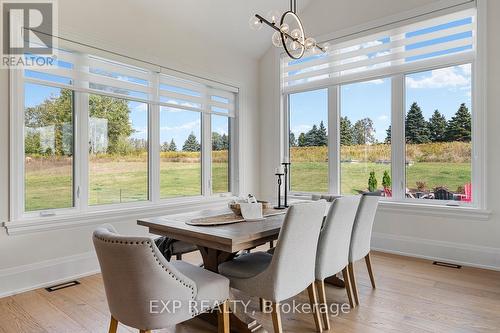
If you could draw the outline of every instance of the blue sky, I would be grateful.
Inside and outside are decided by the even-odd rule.
[[[406,111],[415,100],[420,106],[426,119],[430,118],[436,108],[449,119],[455,114],[461,103],[466,103],[470,110],[471,102],[471,65],[465,65],[409,75],[406,79]],[[391,119],[391,79],[385,79],[341,86],[341,116],[347,116],[353,124],[357,120],[367,117],[373,119],[377,141],[384,141]],[[327,125],[327,89],[290,95],[290,110],[291,114],[290,125],[291,131],[295,133],[296,137],[302,132],[308,131],[314,124],[318,124],[322,119]]]

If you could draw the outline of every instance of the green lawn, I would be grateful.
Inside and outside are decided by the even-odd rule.
[[[471,167],[469,163],[436,163],[427,162],[423,163],[417,163],[407,167],[407,188],[416,188],[416,181],[422,181],[426,183],[428,189],[432,189],[438,186],[446,186],[452,191],[456,191],[458,186],[462,186],[471,180]],[[292,190],[300,192],[319,192],[324,193],[328,192],[328,163],[324,162],[299,162],[292,164],[291,182]],[[341,163],[341,189],[343,194],[356,194],[367,189],[368,178],[371,171],[375,171],[378,182],[379,188],[381,188],[382,177],[385,170],[391,171],[389,165],[373,163]]]
[[[89,205],[95,205],[148,200],[147,190],[148,176],[146,163],[133,161],[107,161],[105,162],[91,163],[89,175],[90,187],[89,192]],[[54,208],[66,208],[72,206],[72,181],[70,165],[51,167],[45,164],[44,168],[28,169],[26,177],[26,211],[40,210]],[[162,198],[168,198],[184,196],[201,195],[201,168],[199,163],[167,162],[162,162],[160,172],[160,194]],[[213,193],[227,192],[228,182],[227,174],[228,170],[227,163],[213,163]]]

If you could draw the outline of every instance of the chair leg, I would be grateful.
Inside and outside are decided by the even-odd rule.
[[[372,267],[370,253],[369,253],[365,256],[365,260],[367,267],[370,279],[373,289],[376,289],[375,281],[373,272]]]
[[[109,329],[109,333],[115,333],[117,332],[118,322],[112,315],[111,318]]]
[[[322,328],[319,310],[318,307],[318,302],[315,284],[313,283],[306,289],[308,290],[310,303],[312,309],[317,332],[321,333],[322,332]]]
[[[326,298],[325,283],[324,281],[318,281],[320,280],[316,281],[316,286],[318,293],[320,306],[319,307],[323,320],[323,328],[326,330],[330,330],[330,322],[329,317],[328,306]]]
[[[274,330],[274,333],[281,333],[283,332],[281,319],[280,310],[280,304],[278,303],[273,303],[272,306],[272,318]]]
[[[178,254],[176,254],[176,260],[182,260],[182,254],[180,253]]]
[[[359,305],[359,299],[356,281],[355,276],[354,268],[353,263],[349,263],[348,266],[348,270],[349,272],[351,285],[354,298],[356,305]]]
[[[219,306],[218,317],[218,333],[230,333],[229,308],[227,300],[226,302],[225,302]]]
[[[351,282],[350,277],[347,266],[342,270],[342,274],[344,281],[346,290],[349,302],[349,304],[351,308],[355,308],[356,305],[353,300],[353,296],[351,286]]]

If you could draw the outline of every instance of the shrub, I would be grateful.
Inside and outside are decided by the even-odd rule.
[[[375,174],[375,171],[371,171],[370,174],[368,182],[368,188],[369,192],[374,192],[377,190],[378,184]]]
[[[426,182],[422,181],[418,181],[416,182],[417,190],[420,192],[424,192],[426,190],[427,186]]]
[[[386,170],[385,169],[382,180],[382,184],[384,188],[385,189],[390,188],[392,184],[392,181],[388,171]]]

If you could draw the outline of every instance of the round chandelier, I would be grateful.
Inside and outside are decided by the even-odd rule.
[[[301,21],[297,14],[297,0],[290,0],[290,10],[285,12],[281,15],[277,11],[272,11],[267,15],[267,19],[260,15],[256,14],[250,18],[249,25],[254,30],[260,30],[264,24],[265,24],[275,30],[275,32],[272,37],[272,41],[273,45],[279,48],[282,46],[290,58],[295,59],[301,59],[308,50],[314,53],[319,51],[326,52],[328,48],[328,44],[319,45],[313,37],[306,38],[302,22]]]

